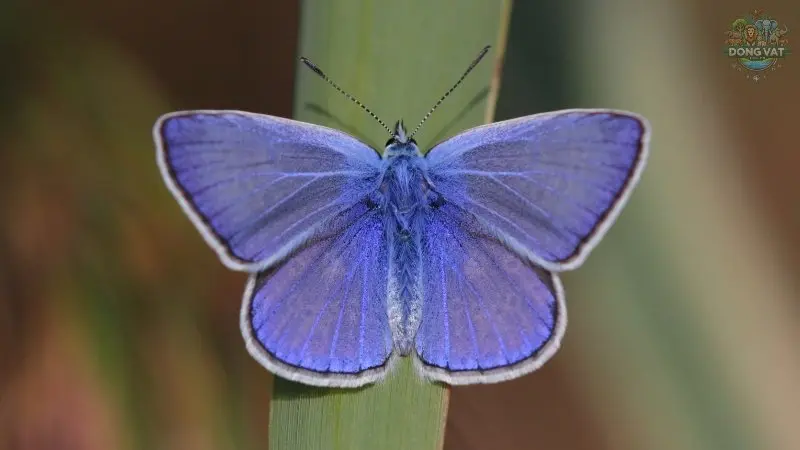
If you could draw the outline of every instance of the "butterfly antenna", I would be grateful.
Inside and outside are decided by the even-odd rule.
[[[462,82],[471,71],[472,71],[488,52],[491,46],[487,44],[480,52],[463,74],[457,81],[450,90],[448,90],[428,112],[423,118],[419,124],[417,125],[409,136],[409,139],[412,138],[425,122],[440,105]]]
[[[339,92],[359,106],[365,111],[374,119],[388,132],[390,136],[393,135],[392,130],[375,114],[365,105],[341,88],[328,77],[321,69],[308,59],[304,57],[300,57],[300,60],[309,68]]]

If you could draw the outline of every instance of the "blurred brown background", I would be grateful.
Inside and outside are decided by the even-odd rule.
[[[249,449],[266,448],[271,376],[247,356],[238,327],[239,300],[246,276],[226,270],[186,220],[160,180],[149,133],[157,115],[176,109],[233,108],[291,117],[298,19],[297,2],[184,0],[0,2],[0,171],[0,449]],[[633,201],[665,214],[683,207],[658,203],[685,200],[669,189],[698,201],[698,216],[682,219],[698,243],[730,233],[730,243],[762,246],[764,258],[749,265],[743,253],[708,252],[697,246],[681,256],[687,269],[700,265],[713,273],[717,264],[740,258],[738,270],[782,274],[770,289],[749,298],[753,312],[784,318],[772,325],[757,317],[719,346],[732,355],[759,355],[751,372],[724,366],[726,355],[693,352],[695,343],[676,344],[681,320],[723,342],[725,324],[748,323],[745,306],[735,323],[728,297],[709,292],[687,320],[659,316],[668,331],[662,341],[678,346],[664,350],[670,371],[648,376],[622,364],[603,371],[605,379],[594,378],[592,353],[586,345],[602,334],[602,324],[588,325],[604,297],[590,298],[579,274],[566,276],[572,322],[562,352],[536,374],[509,383],[453,389],[445,445],[447,449],[800,448],[800,431],[785,424],[800,424],[798,412],[798,266],[800,262],[800,147],[797,143],[800,55],[789,56],[783,68],[757,84],[732,69],[722,52],[724,32],[733,19],[757,7],[789,25],[791,43],[800,24],[800,8],[795,0],[662,2],[647,4],[614,0],[585,2],[515,5],[502,89],[519,95],[500,97],[497,119],[576,105],[570,79],[586,76],[584,101],[608,95],[601,73],[579,70],[580,49],[611,36],[617,29],[621,40],[641,34],[643,42],[664,42],[674,55],[648,49],[635,53],[636,40],[619,41],[634,69],[617,72],[621,98],[652,82],[654,95],[668,95],[676,102],[670,111],[701,112],[706,136],[675,133],[669,144],[653,147],[663,155],[662,174]],[[662,399],[626,392],[630,381],[657,384],[660,376],[680,395],[706,401],[683,408],[707,408],[697,416],[714,427],[702,431],[658,425]],[[718,388],[726,397],[704,397],[704,385],[692,377],[709,366],[743,380]],[[693,160],[680,159],[667,171],[670,155],[704,152],[708,164],[688,173],[678,169]],[[734,270],[707,279],[734,292],[743,280]],[[670,26],[658,37],[653,10],[666,11]],[[771,335],[764,348],[739,347]],[[655,69],[659,64],[680,69],[680,77]],[[692,92],[691,103],[680,103],[680,92]],[[659,243],[681,247],[688,239]],[[621,347],[616,362],[631,355]],[[675,281],[691,283],[691,273]],[[681,366],[683,354],[695,362]],[[552,17],[556,34],[546,27]],[[643,105],[645,115],[657,107]],[[712,223],[701,214],[716,214]]]

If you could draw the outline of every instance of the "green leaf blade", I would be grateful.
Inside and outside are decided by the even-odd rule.
[[[300,55],[307,57],[317,65],[337,84],[365,104],[389,125],[402,118],[411,129],[453,84],[484,45],[500,43],[433,115],[415,137],[424,152],[440,140],[491,118],[495,107],[487,99],[494,101],[499,84],[497,75],[510,13],[510,2],[465,1],[458,4],[458,10],[451,2],[437,1],[384,2],[371,0],[338,0],[326,2],[310,0],[303,3],[301,15]],[[440,449],[443,443],[449,392],[446,386],[422,381],[416,374],[410,358],[401,358],[391,374],[381,383],[355,390],[315,388],[276,378],[270,414],[270,448],[274,450],[291,449]],[[370,116],[333,89],[310,70],[298,64],[294,115],[296,119],[340,129],[382,150],[388,134]]]

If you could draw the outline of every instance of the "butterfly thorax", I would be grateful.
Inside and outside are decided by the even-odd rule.
[[[415,333],[419,324],[421,308],[421,295],[419,287],[419,278],[421,274],[421,236],[424,222],[426,190],[425,161],[414,142],[397,143],[387,146],[385,156],[387,166],[382,185],[382,192],[385,197],[386,238],[391,249],[390,268],[392,274],[389,289],[389,318],[396,344],[401,353],[406,353],[411,350]]]
[[[398,227],[397,231],[405,235],[412,231],[413,221],[424,201],[425,190],[424,162],[415,145],[405,143],[404,147],[414,147],[415,154],[400,153],[388,157],[388,165],[384,178],[383,193],[386,197],[387,212],[392,215]]]

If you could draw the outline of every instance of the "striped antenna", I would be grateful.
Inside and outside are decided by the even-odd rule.
[[[393,135],[392,130],[375,114],[366,106],[351,95],[343,90],[338,85],[328,78],[328,76],[317,66],[307,58],[300,56],[300,60],[309,68],[347,98],[352,101],[364,110],[384,128],[388,132],[390,136]]]
[[[419,124],[414,129],[409,136],[410,140],[421,127],[424,123],[439,106],[461,83],[466,77],[483,58],[492,46],[488,45],[482,49],[463,74],[457,81],[450,90],[447,91],[423,118]]]

